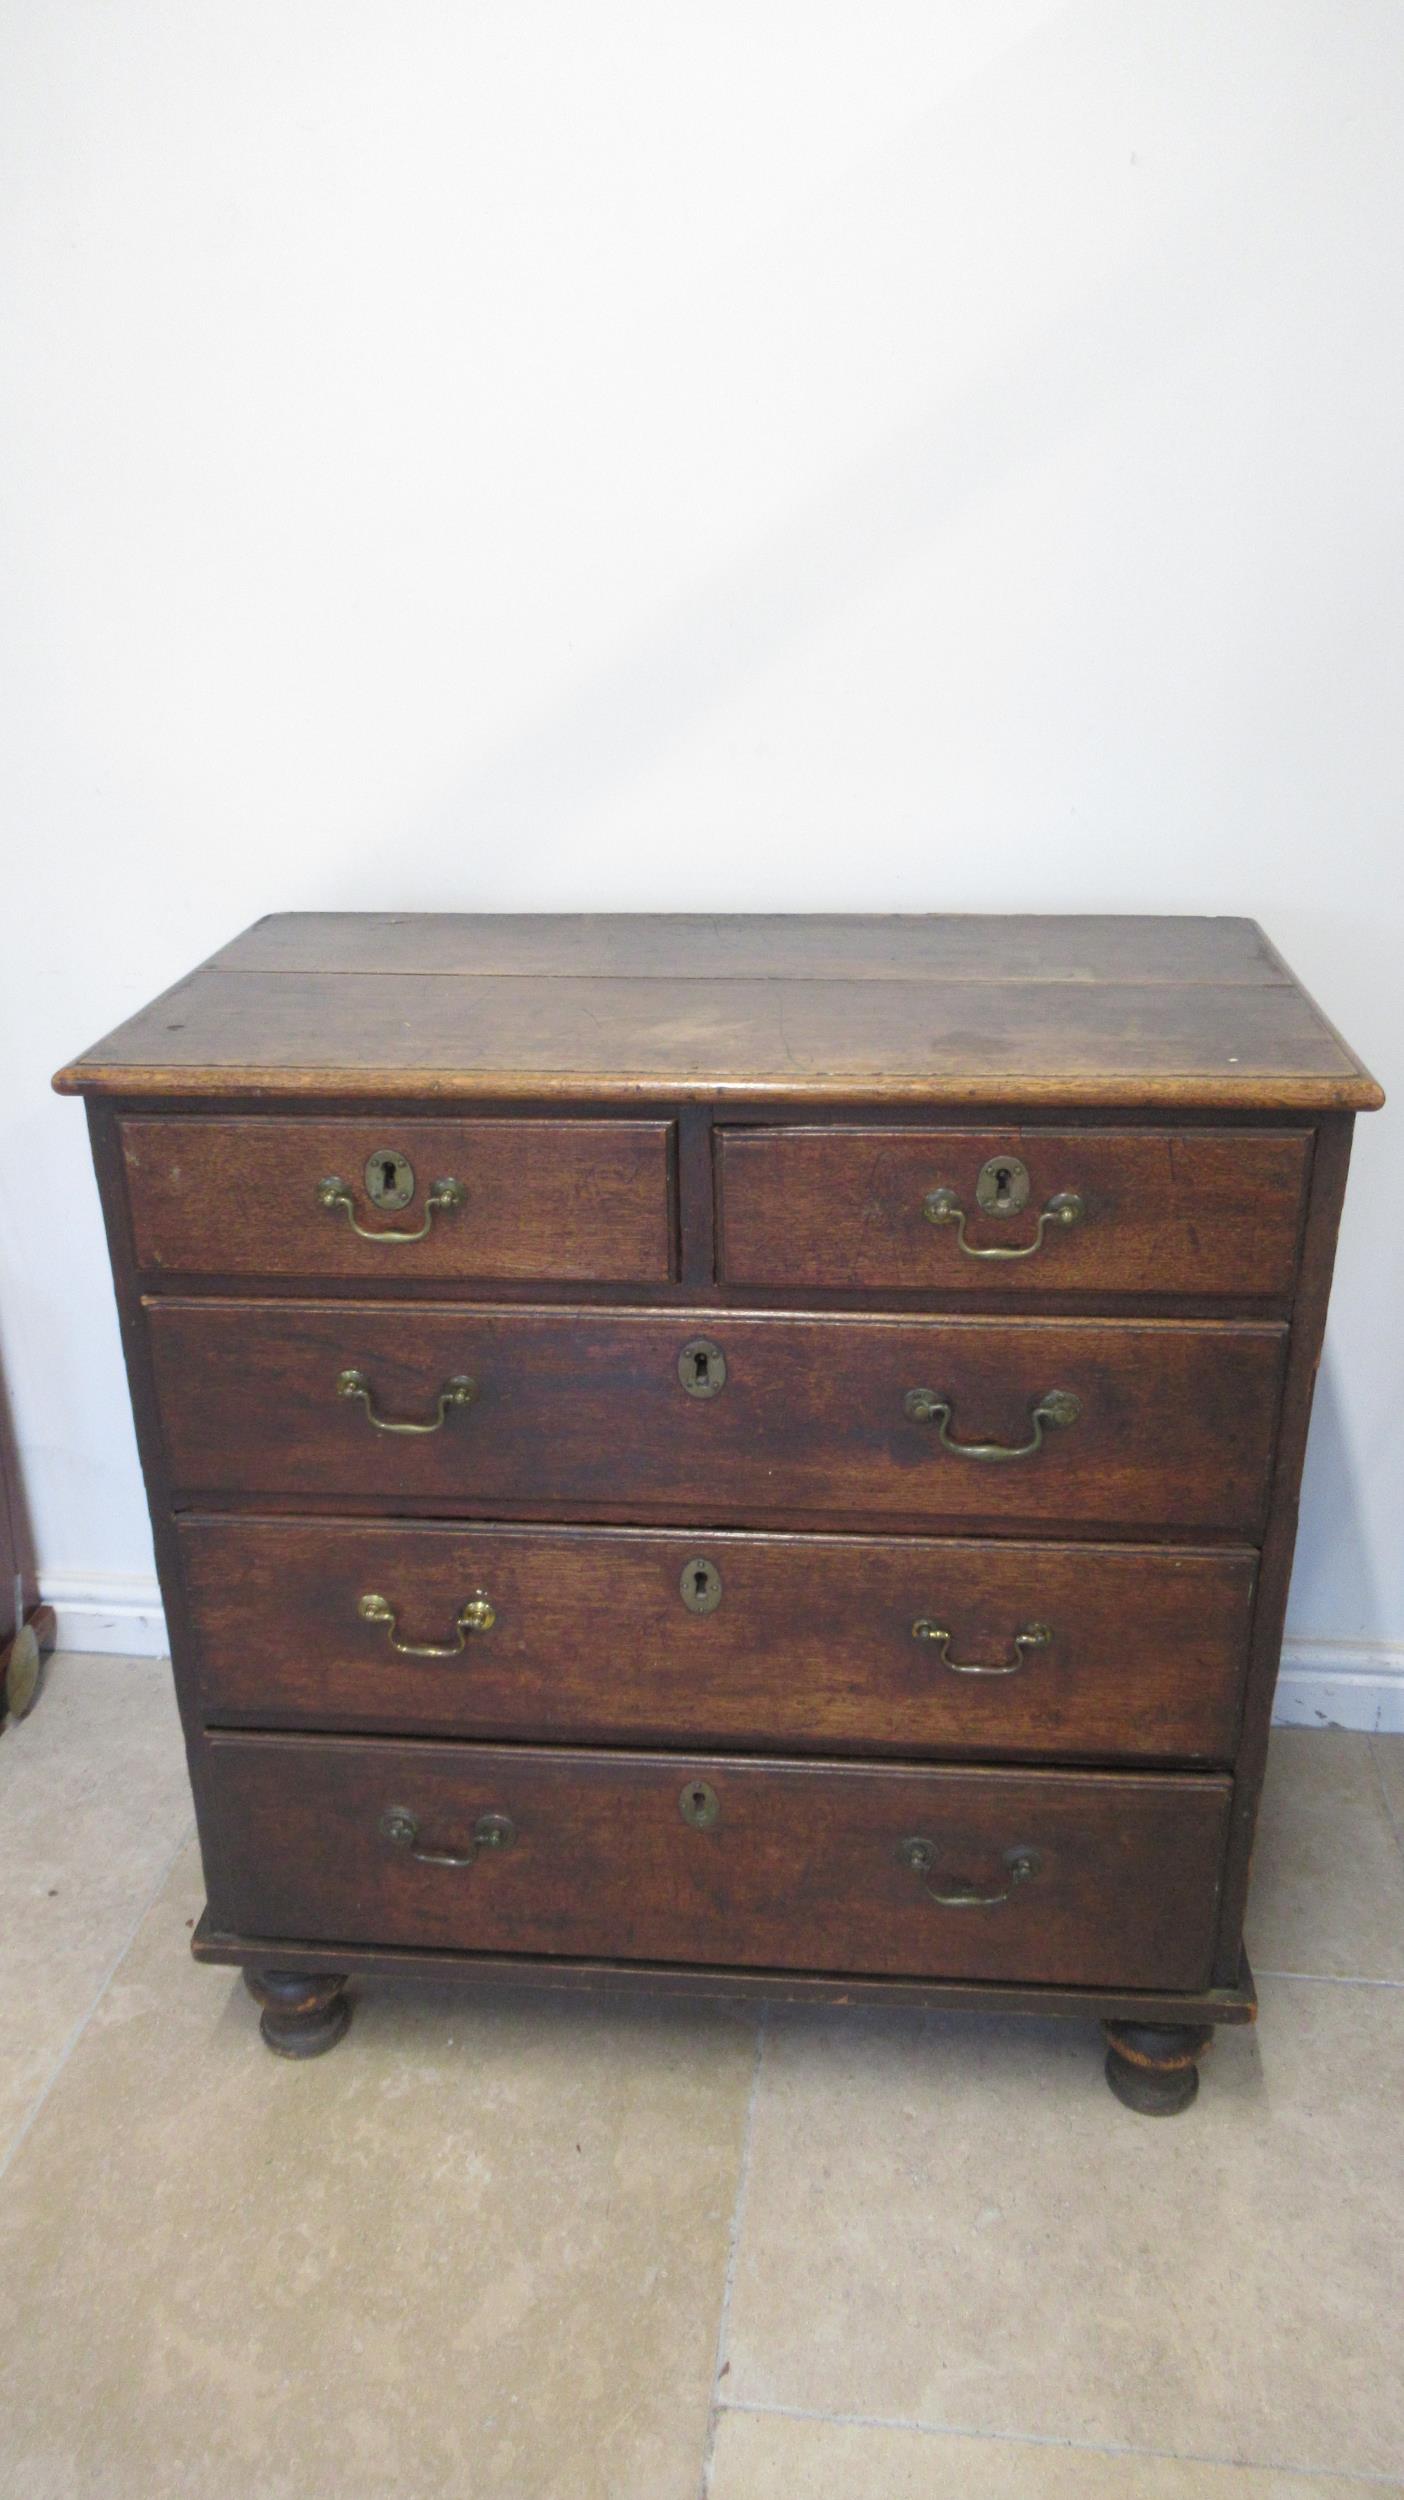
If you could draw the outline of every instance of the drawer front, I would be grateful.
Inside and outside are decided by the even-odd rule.
[[[499,1952],[1190,1990],[1208,1981],[1229,1788],[1221,1777],[949,1770],[379,1742],[367,1739],[221,1735],[207,1740],[206,1849],[215,1922],[246,1936]]]
[[[1254,1580],[1252,1554],[1005,1543],[304,1521],[195,1520],[181,1524],[180,1543],[205,1717],[261,1724],[589,1743],[732,1745],[786,1752],[1228,1761],[1234,1748]]]
[[[1259,1296],[1286,1297],[1293,1285],[1312,1141],[1308,1133],[993,1129],[983,1132],[836,1127],[811,1129],[719,1129],[717,1136],[720,1200],[720,1274],[731,1284],[865,1290]],[[982,1172],[996,1211],[987,1212],[978,1193]]]
[[[175,1274],[383,1280],[392,1284],[419,1279],[659,1281],[673,1274],[672,1127],[660,1121],[402,1119],[392,1111],[370,1119],[132,1117],[120,1123],[139,1267]]]
[[[780,1317],[718,1313],[649,1314],[286,1302],[200,1303],[161,1299],[147,1306],[169,1468],[179,1507],[217,1507],[224,1493],[353,1498],[391,1508],[438,1502],[473,1517],[495,1504],[578,1515],[761,1526],[850,1514],[923,1525],[967,1522],[993,1528],[1205,1530],[1254,1542],[1263,1516],[1285,1331],[1268,1325]]]

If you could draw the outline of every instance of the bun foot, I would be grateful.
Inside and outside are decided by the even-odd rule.
[[[324,2054],[338,2043],[348,2029],[351,2009],[344,1995],[345,1975],[312,1975],[283,1971],[246,1968],[243,1975],[247,1989],[262,2009],[260,2027],[266,2046],[281,2056],[303,2060]]]
[[[1108,2020],[1102,2027],[1109,2045],[1105,2066],[1106,2079],[1114,2095],[1135,2113],[1152,2116],[1175,2115],[1191,2106],[1199,2087],[1198,2059],[1212,2043],[1212,2026],[1165,2026]]]

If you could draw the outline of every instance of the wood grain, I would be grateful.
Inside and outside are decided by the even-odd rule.
[[[217,1507],[220,1494],[355,1495],[395,1511],[431,1495],[471,1517],[485,1504],[569,1504],[576,1514],[743,1525],[900,1519],[919,1528],[980,1522],[1008,1532],[1105,1526],[1202,1531],[1256,1541],[1265,1500],[1286,1331],[1267,1325],[961,1319],[810,1318],[280,1302],[160,1301],[147,1310],[169,1465],[181,1507]],[[1018,1445],[1030,1438],[1031,1409],[1055,1387],[1073,1392],[1083,1412],[1027,1459],[980,1464],[942,1449],[934,1428],[906,1415],[905,1395],[920,1386],[951,1398],[956,1438]],[[364,1371],[379,1412],[391,1420],[425,1421],[452,1376],[472,1378],[476,1398],[429,1435],[404,1436],[373,1429],[362,1404],[336,1394],[345,1367]],[[678,1357],[698,1330],[723,1351],[729,1371],[720,1395],[694,1399],[680,1383]]]
[[[219,1819],[238,1849],[211,1869],[211,1915],[246,1934],[511,1952],[605,1953],[618,1960],[659,1959],[1120,1986],[1201,1987],[1208,1978],[1229,1787],[1222,1778],[954,1770],[398,1743],[215,1733],[207,1741]],[[898,1855],[911,1835],[934,1842],[933,1884],[995,1892],[1008,1883],[1007,1852],[1031,1847],[1039,1872],[997,1908],[941,1908]],[[466,1868],[423,1865],[381,1836],[380,1817],[392,1806],[409,1810],[426,1851],[464,1852],[483,1813],[508,1815],[517,1837]],[[711,1829],[692,1828],[680,1811],[681,1792],[699,1780],[714,1788],[720,1816]]]
[[[603,972],[551,969],[552,960],[607,961],[611,947],[583,923],[578,948],[540,933],[534,970],[427,971],[398,962],[388,935],[371,970],[339,969],[346,931],[305,932],[296,971],[205,965],[57,1076],[58,1089],[139,1097],[416,1095],[438,1098],[722,1100],[776,1095],[872,1102],[1174,1103],[1187,1107],[1369,1107],[1380,1092],[1301,988],[1267,955],[1257,930],[1228,942],[1193,935],[1224,924],[1174,923],[1158,947],[1146,924],[1085,923],[1061,946],[1055,924],[921,921],[874,928],[814,920],[791,923],[783,978],[764,959],[765,934],[737,921],[683,949],[641,919],[622,967]]]
[[[1252,922],[1221,920],[310,915],[265,920],[55,1080],[87,1094],[213,1910],[200,1955],[314,1972],[330,1939],[343,1969],[1054,2011],[1180,2025],[1252,2016],[1241,1919],[1351,1114],[1381,1093]],[[327,1240],[310,1165],[331,1145],[354,1187],[373,1148],[408,1150],[422,1182],[471,1161],[472,1251],[438,1225],[392,1275],[384,1246]],[[1029,1262],[980,1268],[912,1209],[932,1185],[969,1192],[981,1160],[1022,1150],[1040,1192],[1080,1187],[1089,1215]],[[386,1858],[377,1819],[390,1772],[452,1840],[462,1815],[511,1795],[520,1848],[456,1874]],[[901,1807],[974,1882],[1042,1834],[1039,1879],[1006,1906],[938,1911],[899,1862],[886,1818]],[[950,1454],[901,1405],[917,1385],[949,1395],[959,1438],[1024,1438],[1031,1403],[1056,1385],[1082,1398],[1081,1417],[1030,1460],[989,1468]],[[390,1597],[406,1638],[434,1641],[480,1585],[498,1614],[454,1661],[400,1658],[355,1608],[368,1587]],[[427,1441],[380,1436],[334,1383],[355,1362],[391,1415],[423,1416],[452,1371],[473,1371],[478,1396]],[[1013,1676],[965,1677],[911,1631],[918,1614],[949,1625],[952,1663],[1006,1665],[1025,1622],[1050,1623]],[[730,1375],[718,1399],[687,1398],[676,1357],[692,1333],[722,1345]],[[676,1809],[685,1775],[724,1792],[718,1831],[692,1832]],[[689,1614],[678,1583],[700,1557],[722,1574],[717,1612]],[[285,1230],[269,1168],[310,1202]]]
[[[1308,1430],[1319,1367],[1352,1143],[1353,1120],[1339,1117],[1323,1120],[1319,1129],[1276,1447],[1269,1516],[1264,1536],[1227,1857],[1216,1975],[1231,1978],[1241,1949],[1249,1880],[1289,1592]]]
[[[341,1943],[338,1964],[358,1977],[608,1995],[647,1992],[663,1996],[745,2000],[759,1998],[826,2008],[988,2013],[1089,2022],[1105,2017],[1144,2022],[1252,2025],[1258,2015],[1251,1965],[1243,1955],[1233,1984],[1175,1993],[1152,1989],[1080,1988],[1040,1984],[814,1973],[785,1969],[642,1961],[627,1963],[588,1957],[462,1953],[419,1946],[377,1946]],[[202,1965],[239,1967],[269,1963],[269,1943],[216,1926],[206,1908],[191,1935],[192,1956]],[[279,1944],[279,1958],[304,1972],[315,1969],[320,1949],[305,1938]]]
[[[443,1525],[303,1520],[185,1519],[178,1534],[207,1721],[555,1742],[702,1745],[785,1752],[1227,1762],[1236,1740],[1254,1575],[1252,1554],[1152,1548]],[[357,1609],[364,1592],[387,1597],[402,1641],[447,1643],[464,1602],[484,1589],[497,1619],[452,1659],[403,1658]],[[912,1627],[920,1619],[948,1628],[957,1665],[1020,1663],[1012,1676],[955,1672]],[[707,1615],[688,1611],[681,1584],[700,1559],[720,1575],[721,1602]],[[1048,1647],[1019,1651],[1013,1635],[1034,1621],[1051,1631]]]
[[[1057,981],[1289,986],[1292,979],[1254,921],[1236,917],[1012,914],[943,915],[366,913],[281,913],[265,917],[209,960],[229,971],[527,975],[549,980],[599,976],[677,980],[707,977]]]
[[[664,1281],[673,1274],[672,1124],[660,1121],[416,1120],[388,1112],[371,1119],[128,1118],[121,1123],[139,1264],[147,1271],[346,1280],[488,1279]],[[417,1230],[433,1183],[446,1175],[465,1184],[466,1204],[434,1213],[425,1239],[401,1244],[361,1240],[342,1209],[320,1204],[317,1184],[330,1175],[346,1181],[359,1225],[369,1230]],[[365,1166],[382,1149],[406,1155],[415,1171],[415,1196],[402,1211],[379,1211],[366,1196]]]
[[[814,1129],[718,1128],[716,1133],[721,1223],[720,1275],[731,1284],[862,1290],[1038,1294],[1051,1291],[1286,1297],[1293,1284],[1311,1150],[1310,1133],[1166,1129],[1111,1131],[1009,1127],[983,1130],[889,1129],[871,1125]],[[1038,1214],[1058,1193],[1076,1192],[1084,1210],[1072,1226],[1051,1225],[1027,1260],[983,1259],[963,1251],[954,1226],[934,1225],[923,1212],[928,1192],[942,1186],[955,1190],[971,1249],[1022,1247],[1036,1241]],[[1001,1157],[1019,1157],[1029,1172],[1030,1202],[1008,1219],[982,1215],[975,1194],[981,1167]]]

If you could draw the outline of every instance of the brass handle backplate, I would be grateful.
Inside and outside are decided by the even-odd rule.
[[[359,1223],[351,1190],[342,1178],[334,1175],[323,1179],[316,1186],[317,1203],[328,1210],[343,1209],[354,1232],[365,1241],[391,1246],[416,1243],[428,1236],[435,1212],[460,1208],[466,1203],[467,1191],[463,1181],[450,1177],[435,1181],[430,1187],[421,1224],[414,1230],[368,1228]]]
[[[510,1817],[501,1812],[488,1812],[479,1816],[473,1828],[470,1849],[465,1852],[429,1850],[417,1846],[420,1829],[418,1818],[406,1807],[392,1806],[381,1815],[379,1828],[382,1838],[391,1846],[406,1853],[421,1864],[454,1868],[472,1868],[482,1852],[504,1849],[512,1845],[518,1835]]]
[[[411,1658],[448,1659],[463,1653],[470,1635],[488,1632],[496,1621],[496,1610],[484,1591],[478,1590],[462,1605],[455,1619],[453,1640],[446,1643],[416,1643],[403,1640],[398,1635],[396,1611],[381,1594],[365,1593],[357,1600],[357,1611],[364,1621],[385,1627],[390,1648],[400,1655]]]
[[[1049,1627],[1041,1623],[1028,1624],[1012,1636],[1015,1655],[1010,1662],[992,1665],[970,1661],[959,1661],[950,1656],[951,1631],[932,1619],[920,1618],[911,1626],[913,1639],[936,1645],[940,1664],[953,1673],[970,1676],[1001,1677],[1018,1673],[1026,1662],[1027,1652],[1048,1647],[1054,1638]]]
[[[1050,1198],[1038,1216],[1033,1240],[1020,1246],[974,1245],[966,1237],[966,1213],[953,1189],[943,1185],[929,1191],[922,1202],[925,1219],[935,1227],[956,1227],[957,1246],[970,1259],[1009,1261],[1029,1258],[1042,1248],[1046,1230],[1051,1226],[1066,1229],[1080,1222],[1085,1212],[1084,1201],[1076,1191],[1060,1191]],[[1014,1211],[998,1197],[984,1197],[980,1203],[991,1216]]]
[[[441,1430],[451,1409],[470,1406],[476,1394],[476,1382],[468,1376],[454,1376],[445,1382],[438,1395],[434,1414],[429,1420],[411,1420],[390,1418],[376,1412],[372,1387],[366,1374],[358,1368],[346,1368],[337,1375],[336,1394],[345,1399],[363,1401],[369,1422],[378,1430],[394,1434],[425,1435]]]
[[[969,1878],[955,1874],[933,1876],[940,1854],[937,1844],[929,1838],[916,1835],[905,1838],[898,1846],[898,1859],[917,1879],[931,1900],[945,1908],[996,1907],[1011,1899],[1018,1888],[1039,1873],[1041,1861],[1038,1851],[1023,1845],[1006,1850],[1002,1856],[1007,1878],[1003,1890],[980,1892]]]
[[[903,1408],[910,1419],[921,1424],[937,1424],[939,1444],[953,1454],[973,1461],[993,1463],[1029,1457],[1039,1452],[1047,1428],[1067,1428],[1076,1422],[1081,1412],[1080,1400],[1068,1391],[1057,1389],[1045,1393],[1030,1410],[1032,1433],[1028,1440],[1018,1444],[963,1442],[952,1437],[949,1428],[952,1416],[952,1403],[944,1394],[918,1387],[907,1392]]]

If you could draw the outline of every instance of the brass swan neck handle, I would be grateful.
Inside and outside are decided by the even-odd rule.
[[[1060,1388],[1048,1391],[1035,1403],[1030,1412],[1031,1438],[1017,1444],[960,1441],[951,1435],[952,1401],[943,1394],[922,1387],[907,1391],[903,1408],[909,1419],[922,1425],[936,1424],[939,1444],[954,1455],[979,1462],[997,1463],[1033,1456],[1041,1449],[1048,1428],[1064,1429],[1076,1423],[1082,1408],[1077,1396]]]
[[[352,1192],[342,1177],[331,1175],[316,1184],[317,1203],[329,1211],[344,1210],[353,1232],[366,1242],[390,1246],[412,1244],[427,1238],[436,1212],[459,1209],[467,1202],[466,1185],[459,1179],[448,1177],[435,1181],[428,1192],[422,1223],[414,1230],[368,1228],[359,1221]]]

